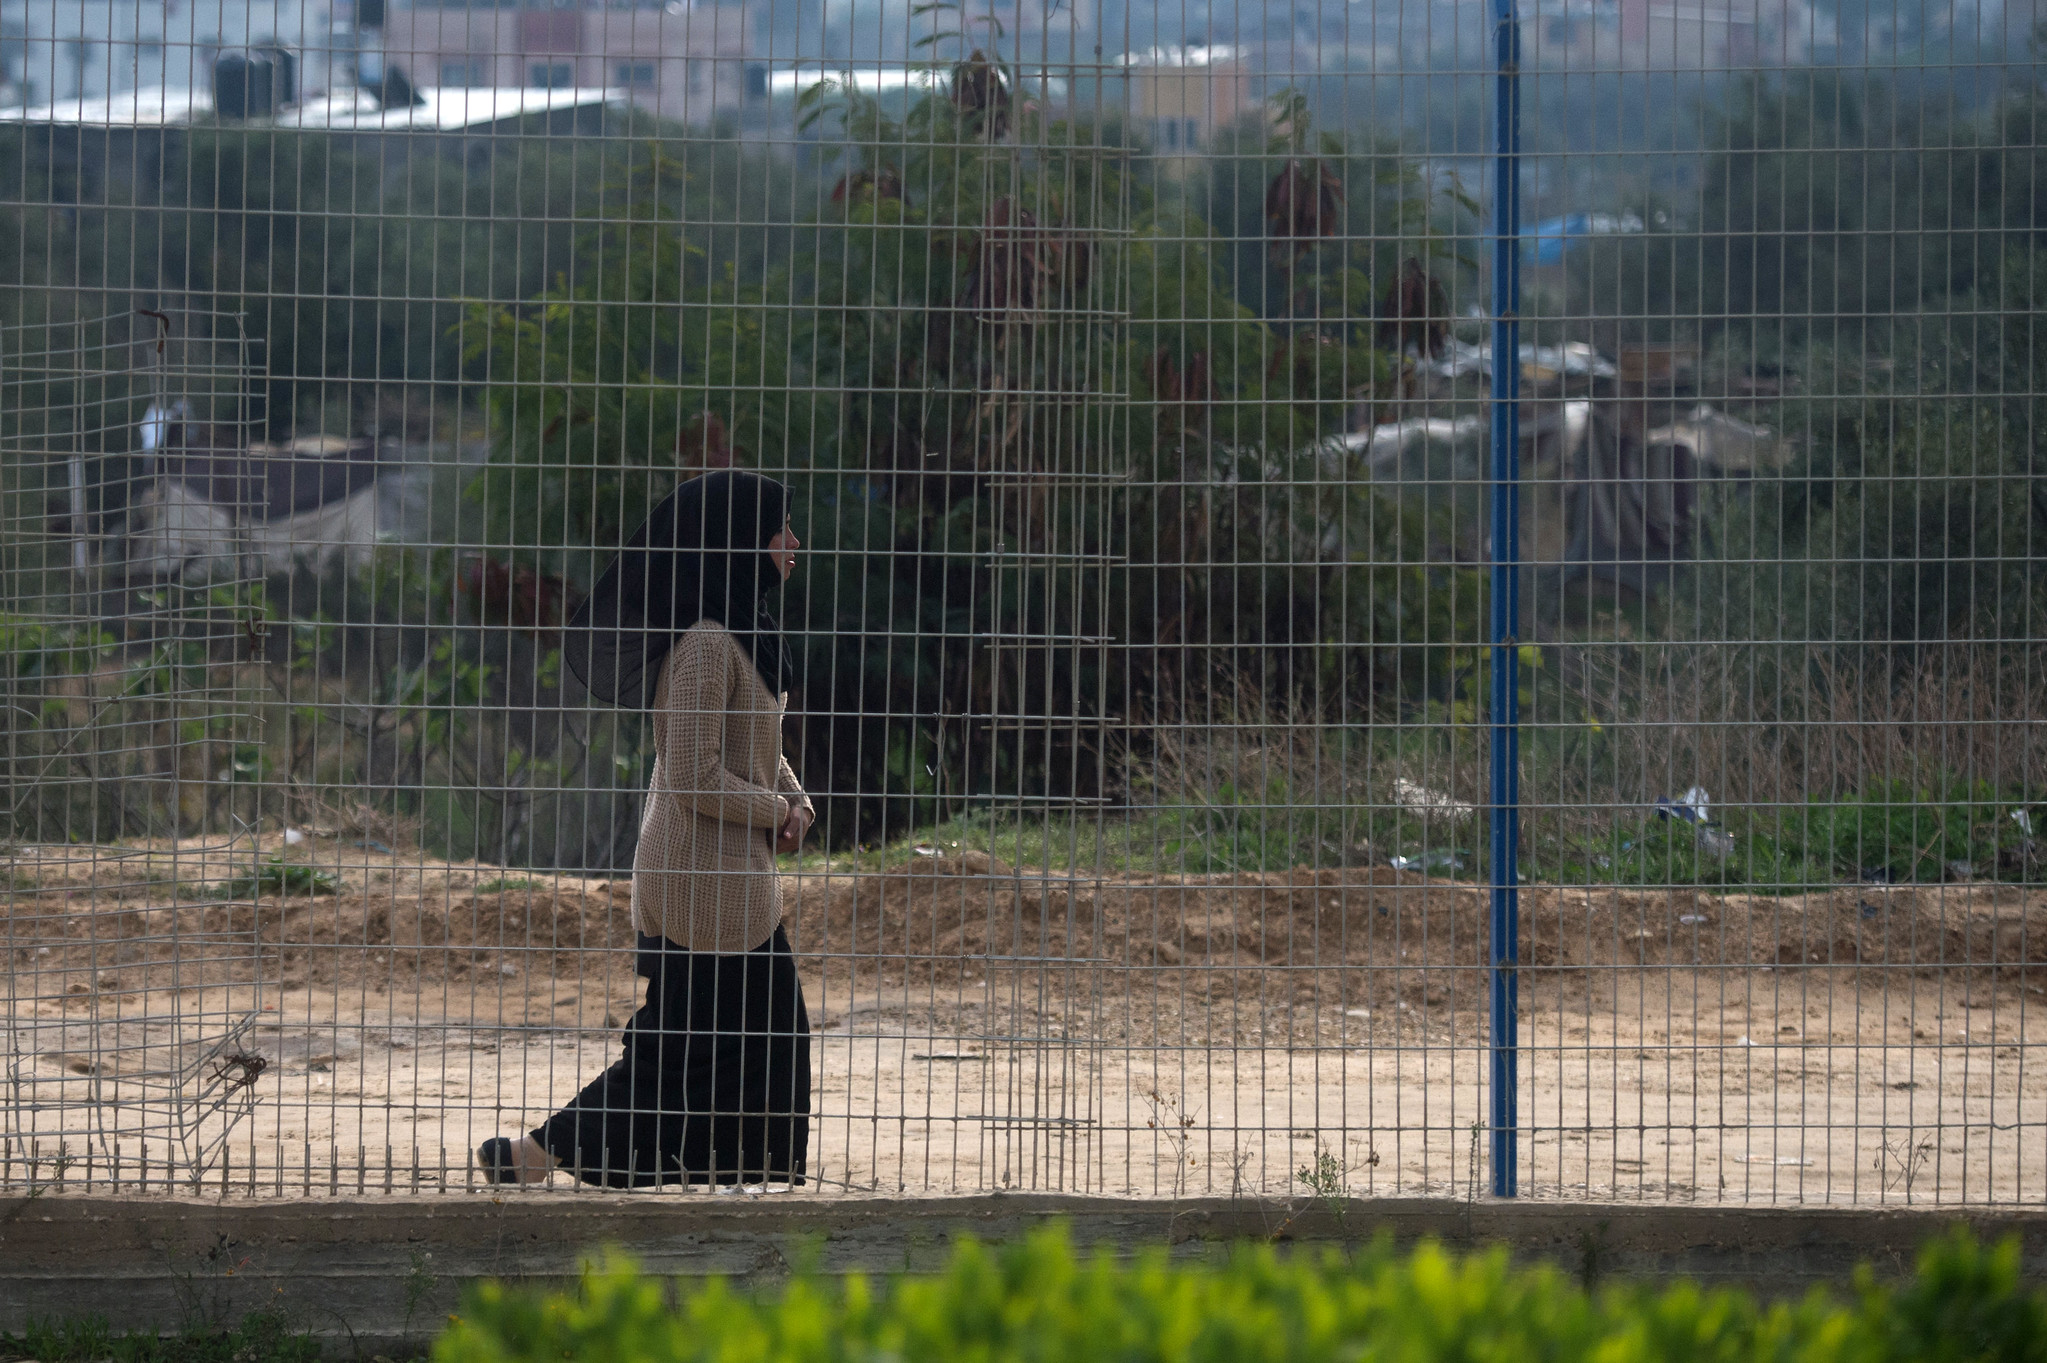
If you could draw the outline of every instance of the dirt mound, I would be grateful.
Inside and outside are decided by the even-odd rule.
[[[1487,956],[1486,890],[1378,866],[1211,876],[1077,876],[1016,867],[971,854],[923,859],[892,871],[791,876],[783,882],[791,929],[809,976],[848,987],[951,988],[992,974],[1028,972],[1055,989],[1074,987],[1084,972],[1124,993],[1171,985],[1205,1001],[1246,992],[1430,1001],[1444,995],[1475,1007]],[[403,988],[497,976],[568,979],[630,971],[629,887],[624,881],[506,877],[499,869],[368,854],[330,857],[323,870],[340,892],[273,894],[232,902],[185,901],[193,880],[225,875],[202,847],[176,849],[180,874],[166,879],[134,852],[87,862],[72,848],[16,858],[14,887],[4,900],[12,971],[39,997],[101,988],[102,976],[186,988],[248,977],[258,969],[281,983],[357,983]],[[2021,978],[2047,967],[2047,893],[1976,885],[1845,889],[1791,896],[1537,887],[1522,890],[1523,983],[1571,973],[1683,968],[1819,967]]]
[[[1488,891],[1387,868],[1297,869],[1283,873],[1157,878],[1048,875],[939,858],[900,872],[786,881],[807,951],[885,961],[923,957],[1101,965],[1121,970],[1331,966],[1474,969],[1486,963]],[[1551,970],[1799,965],[2004,971],[2047,965],[2047,894],[1989,885],[1828,891],[1784,897],[1699,892],[1524,888],[1521,894],[1522,967]]]

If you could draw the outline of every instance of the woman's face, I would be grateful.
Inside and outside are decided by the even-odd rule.
[[[801,547],[800,541],[786,520],[784,527],[767,545],[767,551],[785,582],[792,576],[795,564],[795,551]]]

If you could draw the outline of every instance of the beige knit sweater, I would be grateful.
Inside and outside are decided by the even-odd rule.
[[[771,842],[793,803],[807,809],[811,805],[781,750],[781,723],[787,699],[770,695],[746,653],[721,623],[703,619],[680,636],[663,666],[654,714],[656,758],[635,859],[631,901],[633,923],[642,934],[661,935],[693,950],[742,953],[768,940],[783,914]]]

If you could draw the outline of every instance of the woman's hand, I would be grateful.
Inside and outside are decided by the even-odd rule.
[[[778,853],[793,853],[799,850],[813,819],[812,810],[792,802],[788,816],[778,832],[775,849]]]

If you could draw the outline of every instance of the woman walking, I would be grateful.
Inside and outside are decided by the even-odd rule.
[[[563,1167],[584,1181],[622,1188],[668,1183],[803,1182],[806,1166],[809,1096],[809,1023],[786,934],[773,852],[798,850],[815,814],[780,748],[788,663],[765,597],[790,576],[799,542],[789,526],[787,489],[759,474],[723,469],[685,482],[655,510],[607,568],[565,632],[565,659],[594,698],[653,710],[656,758],[635,858],[630,906],[647,1000],[625,1027],[622,1056],[549,1120],[525,1136],[484,1141],[477,1156],[491,1182],[536,1182]]]

